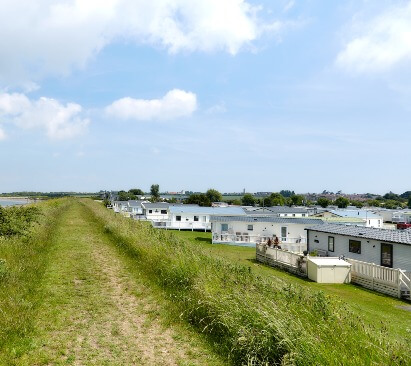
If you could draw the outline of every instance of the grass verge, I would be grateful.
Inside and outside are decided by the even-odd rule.
[[[411,363],[411,356],[409,352],[410,334],[404,334],[403,340],[394,340],[382,324],[368,324],[342,301],[316,290],[288,282],[283,279],[257,275],[247,267],[210,255],[200,248],[195,247],[180,239],[171,232],[156,230],[147,225],[117,216],[96,203],[85,200],[87,206],[105,227],[105,231],[132,257],[137,261],[145,276],[162,289],[167,296],[181,311],[181,317],[194,326],[208,338],[218,352],[225,355],[233,364],[266,365],[286,364],[307,365],[365,365],[374,364],[407,365]]]
[[[26,352],[31,346],[31,334],[33,329],[36,311],[42,300],[42,296],[39,286],[47,264],[47,259],[54,227],[68,203],[66,200],[52,200],[36,205],[40,209],[42,214],[39,218],[38,222],[25,236],[15,236],[7,238],[0,237],[0,258],[2,262],[0,270],[0,363],[8,365],[13,364],[15,358]]]

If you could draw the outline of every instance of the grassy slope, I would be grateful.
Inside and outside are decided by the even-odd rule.
[[[6,261],[0,274],[0,364],[11,364],[13,359],[27,351],[31,346],[30,335],[34,326],[34,318],[38,306],[42,301],[41,291],[39,286],[48,263],[49,245],[54,226],[67,205],[67,200],[52,200],[37,205],[43,212],[38,224],[34,226],[26,236],[22,237],[0,238],[0,259]]]
[[[41,282],[36,288],[36,293],[41,294],[34,309],[20,309],[19,314],[31,323],[30,330],[20,335],[25,347],[20,345],[19,352],[12,352],[19,341],[14,338],[10,340],[8,349],[0,350],[0,364],[8,365],[75,364],[100,365],[122,365],[131,364],[152,365],[156,364],[169,365],[222,365],[221,361],[211,352],[198,335],[176,323],[171,324],[167,315],[163,309],[160,296],[142,283],[135,261],[131,268],[130,259],[119,252],[108,235],[103,232],[103,228],[94,220],[86,208],[73,199],[53,225],[49,238],[46,243],[47,251],[34,258],[43,268],[37,279]],[[22,292],[27,290],[22,283],[17,291]]]
[[[106,229],[127,253],[136,260],[148,281],[162,289],[165,295],[182,311],[181,317],[205,334],[218,351],[230,358],[234,364],[242,364],[253,361],[257,365],[267,364],[330,365],[345,364],[349,365],[388,364],[404,365],[411,363],[408,345],[410,334],[405,334],[403,339],[396,339],[393,334],[378,322],[365,322],[361,316],[337,296],[329,296],[306,285],[301,285],[277,276],[257,274],[250,266],[237,265],[214,254],[210,256],[207,251],[177,238],[175,233],[153,229],[148,225],[123,218],[88,201],[87,206],[99,218]]]
[[[390,297],[353,285],[348,285],[318,284],[307,279],[303,279],[278,269],[259,264],[255,260],[255,248],[242,247],[227,245],[211,244],[211,233],[184,231],[174,231],[174,234],[178,237],[200,246],[211,254],[219,257],[223,257],[240,264],[250,267],[254,273],[263,276],[269,276],[275,278],[280,278],[290,283],[301,285],[310,288],[323,291],[328,294],[337,296],[345,302],[362,317],[366,319],[370,324],[383,321],[393,336],[400,340],[407,334],[411,332],[411,312],[400,308],[402,306],[410,306],[410,302],[406,302]]]

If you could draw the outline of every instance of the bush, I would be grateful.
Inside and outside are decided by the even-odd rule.
[[[34,206],[21,206],[19,207],[14,207],[4,208],[0,207],[0,236],[4,236],[8,237],[16,235],[23,235],[27,233],[33,223],[37,222],[41,212],[39,208]]]

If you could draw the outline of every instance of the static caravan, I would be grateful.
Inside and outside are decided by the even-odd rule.
[[[308,248],[309,252],[315,251],[318,255],[337,257],[344,256],[344,257],[375,264],[391,268],[398,268],[411,273],[411,230],[397,230],[381,229],[348,225],[324,224],[307,228],[307,234]]]
[[[210,218],[212,215],[227,216],[237,215],[242,216],[246,215],[243,209],[239,206],[221,207],[205,207],[190,205],[182,205],[178,206],[169,207],[170,215],[169,220],[166,224],[166,228],[182,230],[195,230],[210,231],[212,226]]]
[[[306,249],[306,228],[312,226],[318,225],[322,223],[321,219],[298,218],[288,218],[268,216],[211,216],[212,228],[212,243],[227,243],[239,245],[253,246],[257,243],[267,242],[270,238],[273,242],[278,237],[278,241],[284,249],[301,252]],[[291,244],[297,244],[299,250],[291,250]]]

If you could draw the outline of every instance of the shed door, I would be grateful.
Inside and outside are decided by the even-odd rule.
[[[385,244],[381,243],[381,265],[387,267],[392,268],[393,266],[393,245],[391,244]]]

